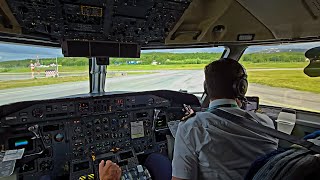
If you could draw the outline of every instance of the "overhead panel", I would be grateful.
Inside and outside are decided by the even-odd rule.
[[[1,38],[10,36],[11,41],[29,40],[32,45],[30,39],[57,45],[64,40],[71,40],[102,41],[120,43],[131,43],[140,45],[144,48],[162,47],[166,45],[186,45],[213,44],[233,42],[243,43],[292,40],[309,37],[317,40],[320,35],[320,0],[270,0],[266,1],[246,0],[89,0],[0,0],[0,28]]]
[[[109,41],[123,43],[138,43],[145,46],[152,44],[164,44],[164,39],[180,18],[189,5],[191,0],[89,0],[6,0],[7,3],[17,21],[20,25],[22,29],[22,34],[33,37],[39,37],[53,41],[58,42],[62,39],[66,39],[79,40],[79,39],[90,40]]]
[[[14,33],[19,34],[21,33],[21,29],[17,21],[14,16],[11,12],[9,7],[5,0],[0,0],[0,32]]]
[[[315,37],[320,36],[320,21],[318,17],[319,13],[317,8],[320,7],[317,0],[312,0],[273,0],[264,1],[248,0],[236,0],[242,5],[271,30],[277,39],[290,39],[306,37]]]
[[[183,44],[187,43],[191,44],[200,43],[206,43],[235,42],[239,40],[238,36],[250,34],[253,38],[249,41],[268,40],[273,40],[275,37],[269,29],[240,4],[237,1],[231,0],[220,1],[216,0],[211,1],[201,0],[194,0],[184,14],[173,30],[166,39],[166,44]]]

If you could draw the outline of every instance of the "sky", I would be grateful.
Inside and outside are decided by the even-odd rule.
[[[31,59],[37,59],[37,55],[40,58],[48,58],[63,57],[62,50],[59,48],[46,48],[37,46],[25,45],[21,45],[6,43],[0,43],[0,61],[16,60]],[[300,43],[290,44],[278,46],[257,46],[249,47],[246,52],[248,53],[253,52],[258,52],[262,50],[274,48],[291,49],[311,49],[309,48],[320,46],[320,42],[312,42],[310,43]],[[184,53],[207,52],[222,52],[224,48],[220,47],[213,47],[211,48],[205,48],[183,49],[177,49],[155,50],[143,50],[142,53],[155,52],[163,52],[180,53]]]

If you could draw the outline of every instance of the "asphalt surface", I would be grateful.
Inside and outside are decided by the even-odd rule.
[[[0,81],[20,80],[32,79],[31,73],[0,73]],[[85,75],[89,74],[85,72],[71,73],[66,72],[68,73],[62,72],[64,73],[59,73],[60,78],[61,77],[72,76],[77,76]],[[37,78],[45,78],[45,73],[43,72],[42,71],[39,75],[36,71],[34,74],[34,76]]]
[[[153,74],[108,78],[106,84],[106,91],[142,91],[162,89],[173,90],[188,90],[188,92],[203,92],[203,83],[204,75],[202,70],[185,70],[183,71],[163,71]],[[259,96],[261,104],[273,105],[283,107],[287,107],[311,111],[316,111],[320,112],[320,95],[318,94],[300,91],[284,88],[277,88],[255,84],[250,84],[247,95],[252,96]],[[33,87],[19,88],[7,90],[0,90],[0,105],[21,101],[41,99],[48,99],[79,94],[83,94],[89,92],[89,82],[85,81],[86,82],[76,82],[59,84]]]
[[[0,81],[22,80],[28,79],[32,79],[33,77],[32,78],[31,72],[26,72],[24,73],[0,73]],[[290,70],[304,70],[300,68],[260,68],[258,69],[249,69],[246,71],[269,71]],[[72,76],[77,76],[88,75],[88,72],[59,72],[59,76],[61,77]],[[128,72],[167,72],[163,70],[144,70],[142,71],[125,71]],[[37,78],[45,78],[45,74],[44,72],[40,72],[39,75],[36,71],[33,75]],[[113,73],[122,72],[120,71],[109,71],[107,72]]]

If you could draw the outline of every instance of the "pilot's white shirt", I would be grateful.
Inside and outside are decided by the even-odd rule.
[[[215,115],[210,112],[201,112],[184,122],[180,123],[177,131],[174,148],[172,176],[183,179],[197,179],[201,180],[224,179],[243,179],[251,164],[258,156],[263,155],[278,148],[278,140],[262,133],[249,130],[229,121]],[[214,107],[225,104],[231,104],[236,105],[236,101],[228,99],[219,99],[211,102],[209,107]],[[261,118],[260,123],[266,126],[274,128],[274,125],[271,119],[265,115],[256,113]],[[239,111],[243,111],[237,105],[236,107]],[[224,108],[223,109],[228,110],[228,108]]]

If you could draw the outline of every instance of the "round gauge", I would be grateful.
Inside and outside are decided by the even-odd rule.
[[[154,100],[155,101],[153,98],[149,98],[151,99],[148,99],[148,104],[150,105],[154,104]]]
[[[55,140],[55,141],[59,142],[63,141],[64,137],[64,135],[60,133],[56,134],[54,138]]]
[[[109,123],[109,119],[106,117],[103,118],[103,123]]]
[[[112,125],[117,125],[118,121],[116,119],[112,119],[112,123],[111,121]]]
[[[43,111],[39,108],[37,108],[32,111],[32,115],[37,118],[42,118],[43,116]]]

